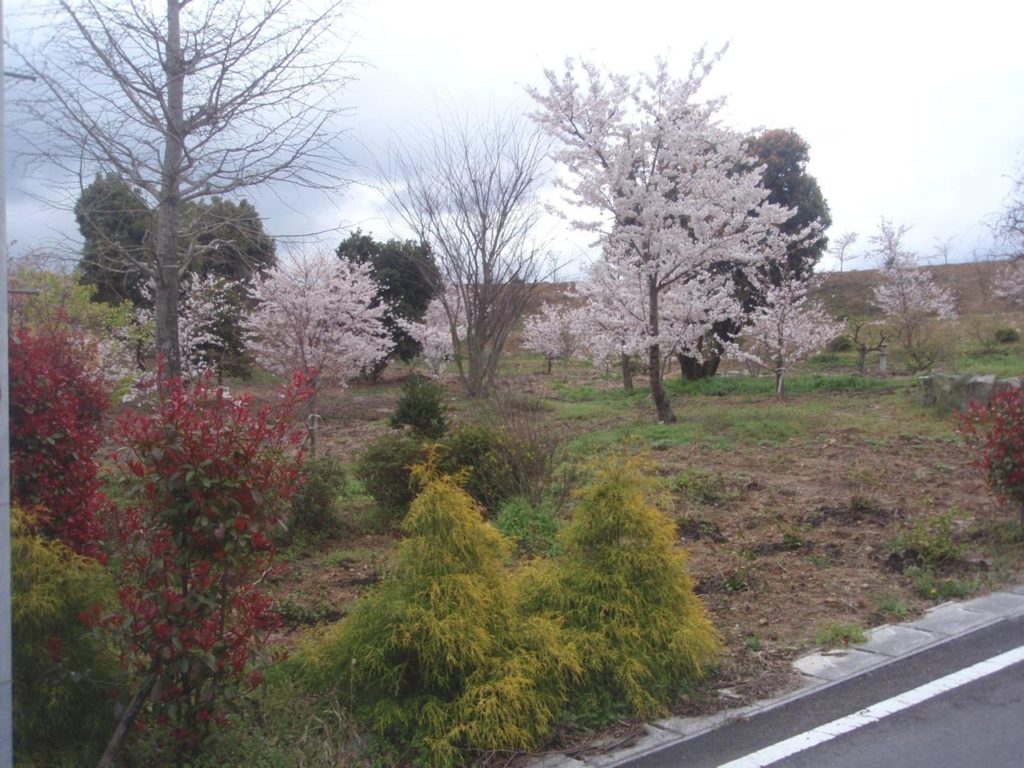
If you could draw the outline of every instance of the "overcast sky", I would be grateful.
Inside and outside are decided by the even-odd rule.
[[[524,86],[541,85],[544,68],[560,68],[565,57],[587,58],[626,74],[651,69],[656,55],[664,56],[679,75],[685,75],[692,52],[703,45],[714,51],[728,43],[730,49],[707,82],[707,96],[727,95],[724,122],[737,129],[793,128],[811,144],[809,171],[817,178],[833,214],[832,237],[849,230],[862,233],[861,247],[882,215],[912,227],[906,244],[928,257],[937,240],[953,239],[952,257],[961,261],[991,249],[987,224],[1003,206],[1013,177],[1024,164],[1024,56],[1018,39],[1024,26],[1024,3],[1007,0],[963,2],[758,2],[670,3],[651,0],[520,0],[504,3],[481,0],[360,0],[350,14],[351,54],[366,61],[354,83],[338,96],[354,110],[344,151],[356,162],[352,175],[359,178],[366,148],[379,149],[391,134],[423,129],[441,104],[463,109],[486,107],[530,109]],[[359,226],[379,237],[400,234],[372,192],[355,184],[340,201],[292,191],[278,198],[252,195],[271,234],[281,235]],[[9,175],[9,236],[25,249],[58,232],[75,231],[68,215],[50,211],[27,195],[38,183],[17,171]],[[584,259],[587,237],[555,231],[555,247],[567,258]]]

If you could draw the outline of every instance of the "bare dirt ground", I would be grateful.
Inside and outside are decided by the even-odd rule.
[[[836,412],[874,409],[875,423],[890,419],[900,426],[880,436],[875,427],[819,426],[778,445],[735,444],[724,450],[698,442],[655,452],[667,481],[682,474],[698,481],[675,489],[672,497],[680,544],[688,554],[692,578],[724,640],[726,652],[719,668],[703,690],[678,702],[679,714],[703,714],[783,692],[795,684],[789,661],[814,647],[816,634],[832,625],[851,624],[863,628],[906,620],[942,599],[915,587],[904,569],[914,562],[913,553],[901,552],[893,541],[917,522],[937,514],[948,514],[960,553],[954,562],[942,563],[936,573],[982,592],[1023,578],[1024,547],[1019,538],[998,533],[991,521],[1013,517],[999,507],[959,442],[946,436],[916,435],[904,403],[871,393],[811,395]],[[376,535],[323,543],[287,563],[288,572],[274,587],[290,629],[281,640],[291,644],[306,627],[341,617],[346,605],[380,577],[395,542],[395,535]],[[320,436],[321,449],[351,462],[367,444],[389,430],[385,423],[397,397],[397,373],[381,387],[357,389],[329,399],[324,406],[325,427]],[[549,382],[533,374],[519,382],[520,390],[553,396]],[[575,432],[604,427],[624,417],[611,415],[598,421],[571,424]],[[680,410],[680,419],[702,404],[690,397]],[[714,398],[714,408],[729,407],[731,398]]]

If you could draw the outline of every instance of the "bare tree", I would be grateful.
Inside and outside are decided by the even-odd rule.
[[[861,256],[853,253],[852,252],[852,247],[858,238],[857,233],[851,231],[844,233],[837,238],[829,250],[830,254],[839,261],[840,272],[843,272],[845,263],[852,261]]]
[[[393,147],[378,171],[379,179],[396,213],[436,257],[444,286],[436,286],[452,329],[454,357],[464,387],[471,397],[487,397],[492,390],[500,357],[511,330],[544,273],[547,260],[536,233],[542,210],[536,197],[548,145],[525,121],[507,113],[490,115],[477,121],[448,115],[424,141]]]
[[[933,257],[936,261],[941,260],[944,265],[948,265],[952,247],[957,238],[953,237],[948,237],[944,239],[936,237],[934,240],[935,244],[933,247]]]
[[[166,0],[165,5],[145,0],[58,0],[53,10],[57,21],[42,42],[16,51],[26,72],[36,79],[23,90],[17,105],[26,117],[23,134],[33,157],[82,180],[100,172],[115,174],[139,194],[156,219],[155,235],[132,255],[132,266],[154,280],[157,351],[165,358],[167,377],[180,372],[177,318],[180,279],[200,249],[195,238],[182,237],[184,204],[276,181],[308,186],[340,185],[335,122],[340,111],[332,94],[347,80],[344,50],[332,33],[345,7],[345,0],[310,3],[300,0],[271,0],[260,4],[237,0]]]
[[[1013,188],[1007,199],[1006,207],[1000,216],[996,225],[996,234],[1006,249],[1009,256],[1014,259],[1024,258],[1024,164],[1018,171],[1017,177],[1013,182]]]

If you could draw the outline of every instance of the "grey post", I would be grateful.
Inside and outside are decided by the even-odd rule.
[[[9,457],[8,292],[8,275],[6,227],[6,193],[4,132],[5,122],[4,98],[5,100],[3,46],[0,44],[0,768],[10,768],[13,764],[13,731],[11,604],[10,462]],[[0,0],[0,40],[3,40],[3,4]]]

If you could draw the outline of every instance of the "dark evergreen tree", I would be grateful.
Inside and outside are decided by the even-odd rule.
[[[774,262],[768,265],[766,277],[769,284],[778,286],[784,278],[807,279],[812,273],[814,267],[827,248],[828,240],[825,232],[831,224],[830,210],[816,179],[805,170],[809,157],[809,144],[792,129],[769,129],[751,139],[747,147],[751,163],[763,165],[762,184],[768,192],[768,201],[795,210],[796,214],[781,226],[786,235],[795,235],[817,220],[820,227],[820,235],[789,245],[785,263]],[[715,324],[712,331],[701,343],[701,358],[678,354],[683,378],[689,380],[708,378],[716,373],[721,359],[722,341],[733,339],[743,327],[738,320],[730,319]],[[716,266],[723,273],[731,273],[738,296],[746,313],[763,304],[763,298],[754,281],[733,263],[724,262]]]
[[[402,329],[399,319],[420,321],[441,284],[440,272],[429,246],[410,240],[403,241],[392,239],[385,242],[379,241],[357,229],[336,248],[337,257],[356,263],[371,265],[374,278],[381,287],[378,299],[391,307],[384,320],[395,346],[390,357],[408,361],[420,352],[419,345]],[[371,372],[375,377],[381,370]]]

